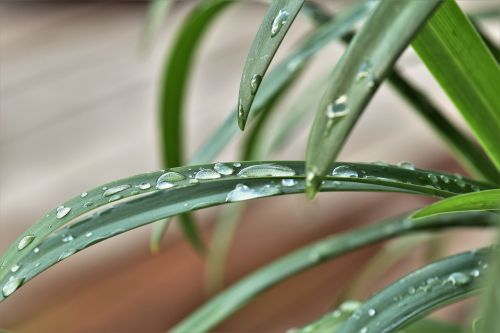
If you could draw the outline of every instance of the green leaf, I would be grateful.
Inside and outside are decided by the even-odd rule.
[[[184,108],[184,99],[190,72],[193,66],[195,56],[203,36],[218,15],[232,2],[225,0],[205,0],[196,7],[184,21],[171,48],[171,52],[166,61],[160,88],[159,110],[160,118],[160,131],[163,160],[166,167],[176,167],[183,164],[184,160],[183,153],[184,149],[183,144],[184,140],[182,115]],[[203,241],[192,217],[185,215],[180,216],[181,229],[185,237],[198,252],[202,252],[204,247]],[[158,221],[159,225],[152,230],[151,247],[153,251],[157,249],[169,222],[170,221]]]
[[[241,162],[236,166],[227,164],[233,171],[230,175],[222,176],[213,170],[214,165],[206,165],[172,168],[167,173],[157,172],[135,176],[106,184],[77,196],[47,214],[20,236],[1,257],[0,282],[5,283],[8,276],[12,276],[10,268],[16,265],[22,265],[16,274],[26,281],[57,262],[90,245],[126,231],[158,220],[203,208],[241,199],[249,199],[286,194],[299,193],[304,190],[304,163],[300,161],[273,161],[269,162]],[[327,177],[324,185],[325,191],[384,191],[445,197],[476,190],[485,190],[492,187],[473,180],[465,180],[465,186],[460,186],[452,179],[446,183],[437,183],[432,180],[442,177],[454,177],[445,174],[422,170],[410,170],[394,166],[384,166],[367,164],[344,163],[334,165],[335,175]],[[295,179],[293,183],[280,184],[283,179]],[[248,187],[236,186],[243,183]],[[346,171],[351,177],[346,178]],[[39,251],[33,252],[38,247]]]
[[[454,1],[447,0],[429,21],[415,39],[412,45],[415,50],[455,105],[471,128],[477,139],[499,170],[500,168],[500,150],[498,145],[500,129],[500,95],[500,73],[498,65],[479,35],[470,22]]]
[[[255,37],[248,55],[241,79],[238,103],[238,125],[243,131],[247,120],[253,100],[266,71],[289,28],[303,5],[304,0],[296,0],[292,1],[284,0],[273,0],[271,5]]]
[[[330,79],[331,83],[321,101],[309,138],[307,152],[307,193],[309,197],[314,197],[329,166],[335,159],[354,125],[380,84],[390,72],[394,63],[426,20],[440,4],[440,0],[416,1],[400,1],[384,0],[379,3],[374,12],[356,35],[336,66]]]
[[[306,39],[304,43],[272,70],[269,74],[264,77],[251,108],[248,121],[255,119],[264,109],[268,104],[281,90],[285,86],[294,78],[296,74],[306,63],[313,56],[331,41],[345,34],[353,28],[355,24],[374,8],[374,2],[362,2],[337,15],[332,21],[324,25],[318,29]],[[197,151],[191,162],[193,164],[207,163],[213,160],[216,156],[238,131],[237,120],[237,107],[229,115],[220,127],[207,139],[205,144]]]
[[[416,212],[413,216],[413,218],[420,218],[433,215],[454,212],[466,211],[489,210],[500,210],[500,189],[493,189],[484,191],[464,194],[442,200],[428,206]]]
[[[139,45],[139,50],[143,52],[149,52],[153,41],[159,31],[164,20],[168,15],[172,6],[173,2],[172,0],[152,0],[150,4],[148,9],[148,13],[145,26],[140,38]]]
[[[206,303],[173,328],[171,332],[203,332],[211,330],[221,322],[246,304],[256,296],[280,282],[309,268],[316,266],[325,261],[339,256],[361,247],[411,232],[461,226],[480,226],[495,225],[495,221],[491,217],[491,213],[480,212],[464,213],[441,215],[416,221],[403,217],[395,218],[382,223],[373,224],[339,235],[334,235],[315,242],[276,260],[244,278]]]
[[[470,251],[442,259],[417,270],[390,285],[365,302],[354,314],[338,328],[337,333],[365,332],[394,332],[425,316],[432,311],[441,308],[450,303],[455,302],[478,293],[481,285],[479,282],[482,278],[483,272],[482,262],[486,260],[491,253],[491,249],[482,249],[475,251]]]
[[[424,320],[420,320],[411,324],[407,327],[402,330],[398,331],[398,333],[424,333],[422,332],[429,333],[464,333],[469,332],[461,327],[452,324],[434,320],[426,319]]]

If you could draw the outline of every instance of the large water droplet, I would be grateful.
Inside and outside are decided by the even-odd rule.
[[[18,250],[21,250],[28,246],[35,238],[35,236],[33,235],[26,235],[19,241],[18,246]]]
[[[70,207],[60,206],[56,208],[56,217],[57,219],[61,219],[67,215],[71,210],[71,208]]]
[[[286,10],[280,9],[278,13],[275,17],[272,23],[271,28],[271,36],[274,37],[281,29],[283,25],[285,25],[289,17],[289,13]]]
[[[337,166],[332,172],[332,176],[341,177],[346,177],[344,178],[353,177],[358,177],[358,175],[357,171],[353,169],[349,166],[345,165],[340,165],[342,166]]]
[[[15,265],[11,267],[10,271],[13,273],[18,271],[20,267],[20,266],[19,264],[15,264]]]
[[[197,173],[196,172],[195,179],[201,180],[205,180],[216,179],[221,178],[221,175],[217,172],[211,169],[207,169],[201,168],[200,169]]]
[[[347,103],[347,95],[343,95],[339,97],[332,103],[331,103],[327,106],[325,114],[328,119],[340,118],[343,117],[349,113],[349,109]]]
[[[156,189],[161,190],[167,189],[171,188],[175,186],[175,184],[165,181],[164,181],[157,183],[156,188]]]
[[[127,189],[131,187],[129,186],[131,185],[125,184],[117,186],[108,189],[104,191],[103,196],[106,197],[114,195]]]
[[[177,182],[185,179],[185,176],[177,172],[171,171],[164,173],[157,179],[157,184],[163,182],[163,181],[170,182]]]
[[[147,182],[144,182],[136,186],[138,188],[142,190],[145,190],[150,188],[151,186],[151,184]]]
[[[411,170],[415,170],[415,166],[410,162],[404,161],[397,163],[398,166],[404,169]]]
[[[253,75],[250,83],[251,89],[251,93],[252,95],[256,94],[257,91],[262,79],[262,76],[258,74],[254,74],[256,75]]]
[[[240,162],[236,162],[232,164],[234,165],[233,166],[237,167],[241,167],[241,163]]]
[[[251,188],[243,184],[237,184],[235,188],[227,194],[226,199],[227,202],[234,202],[252,199],[255,198],[264,197],[274,195],[280,193],[280,189],[276,187],[267,185],[257,188]]]
[[[449,282],[454,285],[459,286],[465,285],[469,283],[471,279],[470,278],[469,276],[463,273],[459,272],[455,272],[455,273],[450,274],[447,280]]]
[[[23,279],[18,277],[11,276],[7,282],[5,284],[2,289],[2,294],[3,292],[4,297],[6,297],[10,295],[16,290],[17,290],[22,283],[23,281]]]
[[[262,164],[260,165],[254,165],[247,167],[243,169],[238,172],[238,176],[243,177],[267,177],[274,176],[278,177],[289,176],[295,176],[295,171],[287,166],[283,166],[274,164]]]
[[[122,196],[118,194],[114,194],[116,195],[112,195],[111,198],[110,196],[108,202],[112,202],[118,200],[122,198]]]
[[[281,184],[286,187],[291,187],[297,184],[298,182],[294,179],[282,179]]]
[[[220,174],[225,175],[229,175],[233,174],[234,170],[233,168],[222,163],[215,163],[214,168],[214,170]]]

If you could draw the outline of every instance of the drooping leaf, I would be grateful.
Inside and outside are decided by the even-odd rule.
[[[421,209],[414,214],[412,218],[420,218],[433,215],[452,212],[486,210],[500,210],[500,189],[492,189],[486,191],[476,192],[459,195],[451,198],[444,199]]]
[[[484,269],[481,264],[491,255],[491,249],[486,248],[475,251],[470,251],[442,259],[417,270],[396,281],[369,299],[348,319],[338,328],[337,333],[365,332],[395,332],[416,321],[434,310],[441,308],[448,304],[465,298],[478,293]]]
[[[339,256],[361,247],[411,232],[461,226],[478,226],[495,225],[495,221],[491,217],[491,213],[479,212],[468,212],[435,216],[415,221],[403,216],[381,223],[374,224],[339,235],[333,235],[301,248],[257,270],[210,300],[174,327],[171,332],[188,332],[192,331],[203,332],[211,330],[221,322],[242,307],[259,294],[287,278],[325,261]]]
[[[135,176],[109,183],[84,193],[70,200],[47,214],[20,236],[1,257],[0,283],[5,284],[8,277],[13,276],[10,269],[16,265],[21,265],[14,275],[26,281],[61,260],[90,245],[126,231],[152,222],[198,209],[230,202],[284,194],[299,193],[304,190],[304,163],[297,161],[273,161],[269,162],[244,162],[225,165],[232,171],[222,175],[213,170],[214,165],[207,165],[172,168],[167,173],[157,172]],[[333,175],[326,178],[325,191],[385,191],[446,197],[475,190],[486,190],[492,187],[473,180],[465,180],[465,186],[461,186],[453,180],[446,182],[434,182],[434,179],[453,176],[418,169],[410,170],[394,166],[384,166],[367,164],[343,163],[333,165]],[[289,179],[283,183],[283,179]]]
[[[410,42],[413,37],[440,3],[440,0],[416,1],[402,1],[382,0],[373,13],[354,38],[336,66],[330,79],[330,83],[320,103],[314,123],[309,136],[307,152],[307,193],[309,197],[313,197],[319,187],[328,167],[335,159],[354,125],[380,84],[390,72],[394,63]]]
[[[238,102],[238,124],[242,131],[246,123],[254,97],[258,90],[263,77],[277,50],[301,8],[305,0],[296,0],[292,1],[284,0],[273,0],[269,9],[255,37],[248,55],[241,79]]]
[[[467,122],[478,140],[498,169],[500,169],[500,149],[498,144],[500,128],[500,79],[500,68],[492,55],[473,26],[454,1],[446,0],[443,5],[432,17],[415,39],[412,46]]]

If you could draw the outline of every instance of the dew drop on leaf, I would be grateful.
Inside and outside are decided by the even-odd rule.
[[[281,29],[283,25],[285,25],[289,17],[289,13],[286,10],[280,9],[278,13],[275,17],[272,23],[271,28],[271,35],[272,37],[276,36]]]
[[[470,277],[463,273],[459,272],[455,272],[455,273],[450,274],[447,280],[449,282],[453,285],[458,286],[460,286],[468,284],[470,281],[471,280]]]
[[[357,171],[353,169],[349,166],[343,165],[339,166],[337,166],[332,172],[332,176],[349,178],[350,177],[358,177],[358,175]]]
[[[238,172],[238,176],[243,177],[269,177],[274,176],[278,177],[289,176],[295,176],[295,171],[289,167],[273,164],[262,164],[260,165],[254,165],[247,167],[243,169]]]
[[[222,163],[215,163],[214,168],[214,170],[220,174],[225,175],[229,175],[233,174],[234,170],[234,169],[229,166]]]
[[[150,188],[151,186],[151,184],[147,182],[143,182],[145,183],[142,183],[136,186],[138,188],[142,190],[145,190]]]
[[[197,173],[196,172],[195,179],[202,180],[208,180],[221,178],[221,174],[211,169],[207,169],[201,168],[200,169]]]
[[[282,179],[281,184],[286,187],[291,187],[297,184],[298,182],[294,179]]]
[[[18,246],[18,250],[21,250],[27,247],[35,238],[35,236],[33,235],[26,235],[19,241]]]
[[[406,161],[401,161],[403,162],[399,162],[397,165],[401,168],[409,170],[415,170],[415,166],[411,163]]]
[[[237,184],[234,189],[227,194],[226,199],[227,202],[234,202],[246,200],[274,195],[280,193],[280,189],[277,187],[268,185],[257,188],[251,188],[243,184]]]
[[[256,75],[253,75],[250,83],[251,93],[253,95],[255,95],[257,91],[262,80],[262,76],[258,74],[254,74]]]
[[[56,208],[56,217],[57,219],[61,219],[65,217],[71,210],[71,208],[70,207],[60,206]]]
[[[126,184],[124,184],[122,185],[116,186],[108,189],[104,191],[103,196],[105,197],[112,196],[129,188],[130,188],[130,185]]]
[[[17,272],[19,270],[20,266],[21,265],[17,264],[13,266],[12,266],[10,270],[12,273]]]
[[[11,276],[7,282],[5,284],[2,289],[2,294],[3,292],[4,297],[6,297],[10,295],[16,290],[17,290],[22,283],[24,279],[12,276]]]

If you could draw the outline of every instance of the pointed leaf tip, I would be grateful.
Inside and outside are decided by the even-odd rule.
[[[316,172],[310,170],[307,172],[306,179],[306,195],[310,200],[314,199],[320,187],[321,181],[320,177],[318,176]]]

